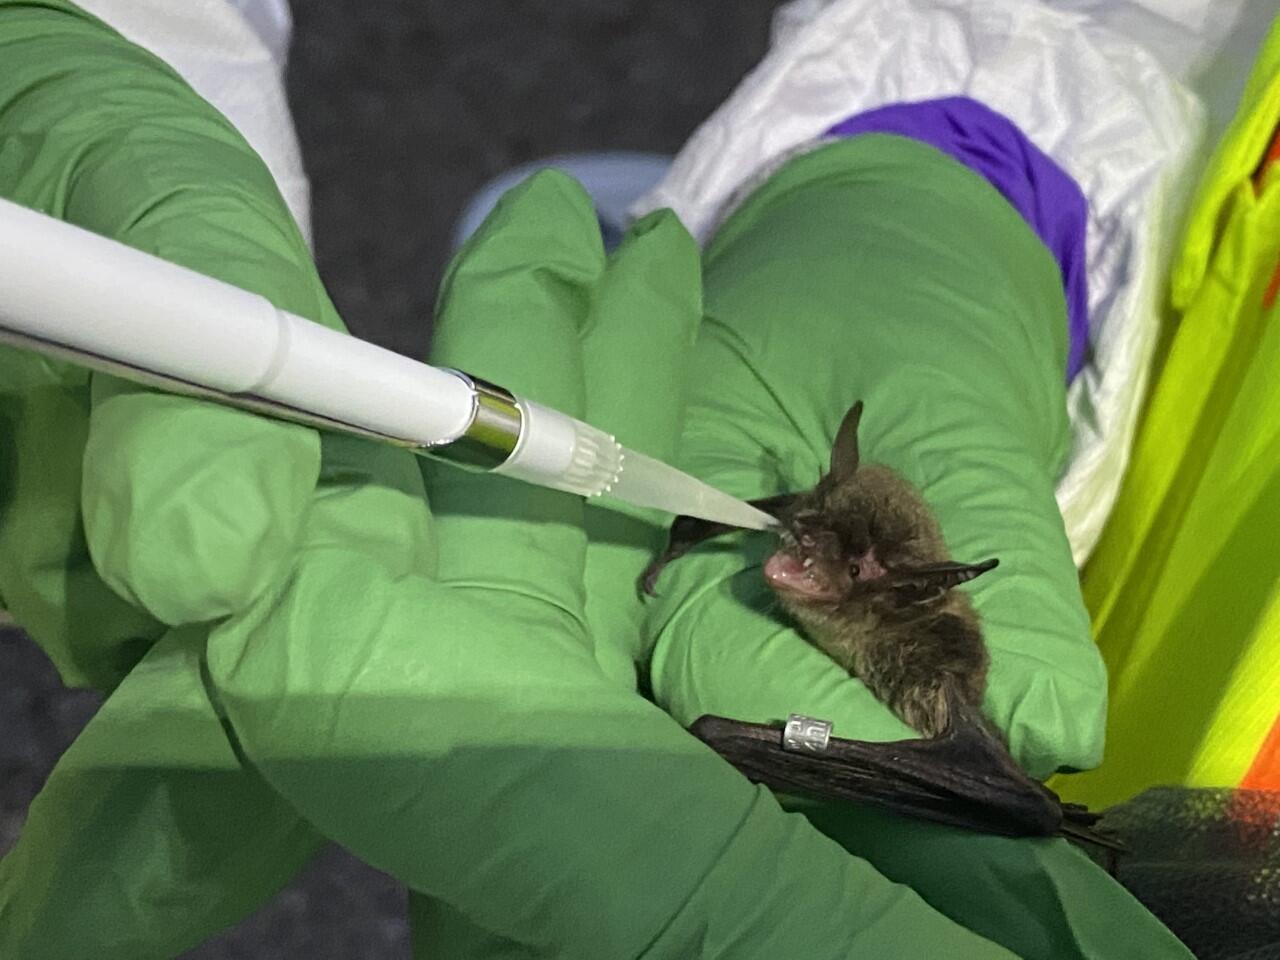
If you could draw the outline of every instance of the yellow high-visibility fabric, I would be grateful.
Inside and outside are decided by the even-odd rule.
[[[1071,799],[1106,807],[1151,785],[1236,786],[1247,773],[1280,710],[1280,469],[1280,308],[1264,306],[1264,295],[1280,254],[1280,166],[1273,165],[1256,185],[1253,176],[1280,121],[1280,18],[1271,28],[1234,121],[1210,162],[1191,210],[1184,246],[1172,276],[1172,306],[1179,316],[1166,333],[1167,354],[1157,375],[1121,497],[1084,577],[1084,594],[1110,675],[1110,714],[1105,762],[1095,771],[1055,779],[1054,787]]]

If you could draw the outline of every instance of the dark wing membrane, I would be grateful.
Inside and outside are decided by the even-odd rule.
[[[753,781],[785,793],[870,804],[906,816],[1003,836],[1056,836],[1116,848],[1115,841],[1090,828],[1098,817],[1075,805],[1063,805],[1054,793],[1027,776],[985,728],[964,714],[940,737],[879,743],[832,738],[823,754],[785,751],[778,728],[707,715],[697,720],[690,730]]]

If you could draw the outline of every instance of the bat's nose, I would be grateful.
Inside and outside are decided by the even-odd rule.
[[[856,560],[857,580],[872,580],[885,576],[887,570],[879,561],[875,554],[874,547]]]

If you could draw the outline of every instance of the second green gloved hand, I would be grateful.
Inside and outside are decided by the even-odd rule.
[[[703,259],[708,314],[694,353],[695,370],[677,465],[730,492],[752,497],[810,488],[826,465],[838,423],[853,401],[866,402],[858,438],[863,461],[889,464],[917,485],[938,518],[953,556],[966,562],[997,556],[1001,567],[970,585],[991,657],[983,709],[1006,734],[1012,755],[1035,776],[1098,762],[1104,732],[1106,677],[1089,626],[1052,485],[1069,446],[1064,387],[1066,313],[1057,264],[1012,207],[982,178],[932,147],[904,138],[875,135],[842,140],[790,161],[755,191],[718,231]],[[773,545],[767,535],[746,535],[703,547],[665,570],[649,618],[650,675],[656,700],[685,724],[706,713],[771,723],[794,712],[828,719],[841,738],[887,741],[917,736],[782,615],[758,568]],[[944,914],[1028,959],[1186,957],[1176,939],[1110,877],[1064,841],[1011,840],[878,814],[854,804],[795,802],[785,802],[884,873],[911,886]]]

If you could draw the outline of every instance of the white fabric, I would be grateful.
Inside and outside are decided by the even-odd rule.
[[[310,192],[284,90],[283,73],[292,23],[285,0],[77,0],[80,6],[112,26],[126,37],[167,62],[204,98],[232,122],[267,165],[300,229],[310,244]]]
[[[229,0],[250,24],[270,51],[273,58],[282,70],[287,60],[292,33],[292,15],[286,0]]]
[[[1204,124],[1200,103],[1165,62],[1176,59],[1172,42],[1159,54],[1090,16],[1085,6],[1105,7],[1113,15],[1133,3],[1073,0],[1054,6],[1032,0],[797,0],[778,10],[769,54],[682,149],[667,178],[635,207],[636,214],[669,205],[701,242],[706,242],[734,204],[742,188],[787,153],[813,143],[833,124],[857,112],[896,102],[967,94],[1008,117],[1079,182],[1091,206],[1086,238],[1093,360],[1072,384],[1068,396],[1074,436],[1070,466],[1057,487],[1058,499],[1077,564],[1083,564],[1098,539],[1124,474],[1165,298],[1167,267]],[[1175,2],[1186,18],[1210,0],[1145,0],[1140,20],[1151,30],[1152,7]]]
[[[1208,144],[1216,144],[1236,112],[1239,98],[1270,24],[1280,10],[1276,0],[1048,0],[1053,7],[1089,16],[1113,31],[1136,39],[1153,52],[1173,75],[1183,79],[1203,101],[1208,113]]]

